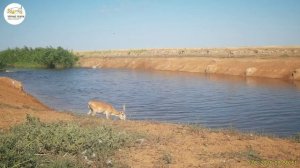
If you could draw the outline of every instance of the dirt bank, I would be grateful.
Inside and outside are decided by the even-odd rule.
[[[272,138],[248,133],[243,134],[233,130],[212,130],[195,126],[179,125],[153,122],[139,121],[129,121],[123,122],[109,121],[90,118],[85,118],[79,122],[84,125],[97,125],[105,123],[119,128],[119,129],[141,134],[147,136],[136,141],[136,145],[132,147],[120,150],[116,156],[116,160],[120,161],[131,167],[145,168],[166,167],[183,168],[188,167],[195,168],[197,167],[212,168],[221,167],[219,168],[268,167],[299,167],[300,163],[299,159],[300,155],[300,143],[296,143],[291,141],[277,138]]]
[[[22,83],[18,81],[8,78],[4,77],[0,77],[0,128],[7,128],[14,125],[25,121],[26,115],[27,114],[41,118],[41,120],[47,122],[63,120],[69,120],[73,119],[73,116],[68,114],[64,113],[57,112],[51,109],[44,105],[35,98],[29,94],[23,91]]]
[[[274,138],[247,133],[241,133],[231,130],[211,130],[199,127],[143,121],[114,121],[93,117],[78,117],[65,113],[53,111],[22,90],[22,83],[8,78],[0,78],[0,128],[8,128],[8,127],[24,121],[27,113],[38,117],[47,122],[62,120],[65,121],[74,121],[81,124],[81,126],[90,126],[109,125],[121,130],[140,134],[144,137],[137,140],[134,146],[124,148],[118,151],[113,162],[120,162],[124,163],[130,167],[190,167],[253,167],[300,167],[300,143],[289,140]]]
[[[235,75],[256,77],[279,78],[285,79],[300,80],[300,47],[271,47],[267,48],[238,48],[216,49],[166,49],[134,50],[106,51],[92,51],[76,52],[80,57],[78,66],[82,67],[105,68],[118,68],[139,69],[189,72],[215,74]]]

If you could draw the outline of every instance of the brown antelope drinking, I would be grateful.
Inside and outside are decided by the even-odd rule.
[[[122,120],[126,120],[125,107],[125,105],[123,105],[123,111],[117,111],[112,105],[102,101],[96,100],[92,100],[88,102],[88,106],[89,110],[88,115],[96,116],[96,113],[101,113],[105,114],[108,120],[111,115],[119,117]]]

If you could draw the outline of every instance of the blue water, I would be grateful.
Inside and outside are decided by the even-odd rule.
[[[27,91],[52,108],[62,111],[72,111],[79,114],[85,114],[88,112],[87,103],[90,99],[99,99],[113,104],[117,109],[121,109],[122,104],[126,104],[127,118],[131,119],[163,121],[179,123],[197,123],[211,128],[228,127],[232,127],[244,131],[252,131],[283,136],[287,136],[300,132],[300,83],[281,80],[237,77],[229,76],[208,76],[199,74],[189,73],[151,71],[118,70],[114,69],[78,69],[56,70],[45,70],[15,69],[14,72],[0,72],[0,76],[8,76],[16,79],[22,81]]]

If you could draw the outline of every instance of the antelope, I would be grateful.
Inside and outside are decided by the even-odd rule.
[[[126,120],[125,107],[125,103],[123,106],[123,111],[117,111],[112,105],[102,101],[94,100],[92,100],[88,102],[88,106],[89,110],[88,115],[96,116],[96,113],[101,113],[105,114],[107,119],[109,119],[110,115],[116,116],[120,118],[122,120]]]

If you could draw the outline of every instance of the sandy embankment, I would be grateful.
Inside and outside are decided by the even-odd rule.
[[[244,134],[229,130],[225,131],[209,130],[209,129],[190,126],[142,121],[114,121],[90,117],[78,117],[65,113],[53,111],[22,90],[22,83],[9,78],[0,77],[0,130],[4,129],[24,121],[27,113],[38,117],[45,121],[50,122],[62,120],[63,121],[75,121],[83,126],[87,126],[108,125],[124,131],[128,131],[141,134],[145,137],[136,141],[136,145],[119,150],[114,159],[118,161],[126,164],[130,167],[190,167],[241,167],[300,167],[300,144],[292,141],[283,139],[266,137],[248,133]]]
[[[47,122],[56,121],[68,121],[73,119],[73,116],[69,114],[57,112],[44,105],[35,98],[29,94],[23,91],[23,87],[21,82],[8,78],[4,77],[0,77],[0,128],[7,128],[14,125],[25,121],[26,115],[27,114],[38,117],[43,121]]]
[[[204,49],[159,49],[137,50],[126,50],[104,51],[88,51],[76,52],[80,57],[78,66],[83,67],[110,68],[145,69],[150,70],[174,71],[204,73],[209,74],[217,74],[234,75],[254,77],[280,78],[285,79],[300,80],[300,47],[263,47],[261,48],[248,48]]]

